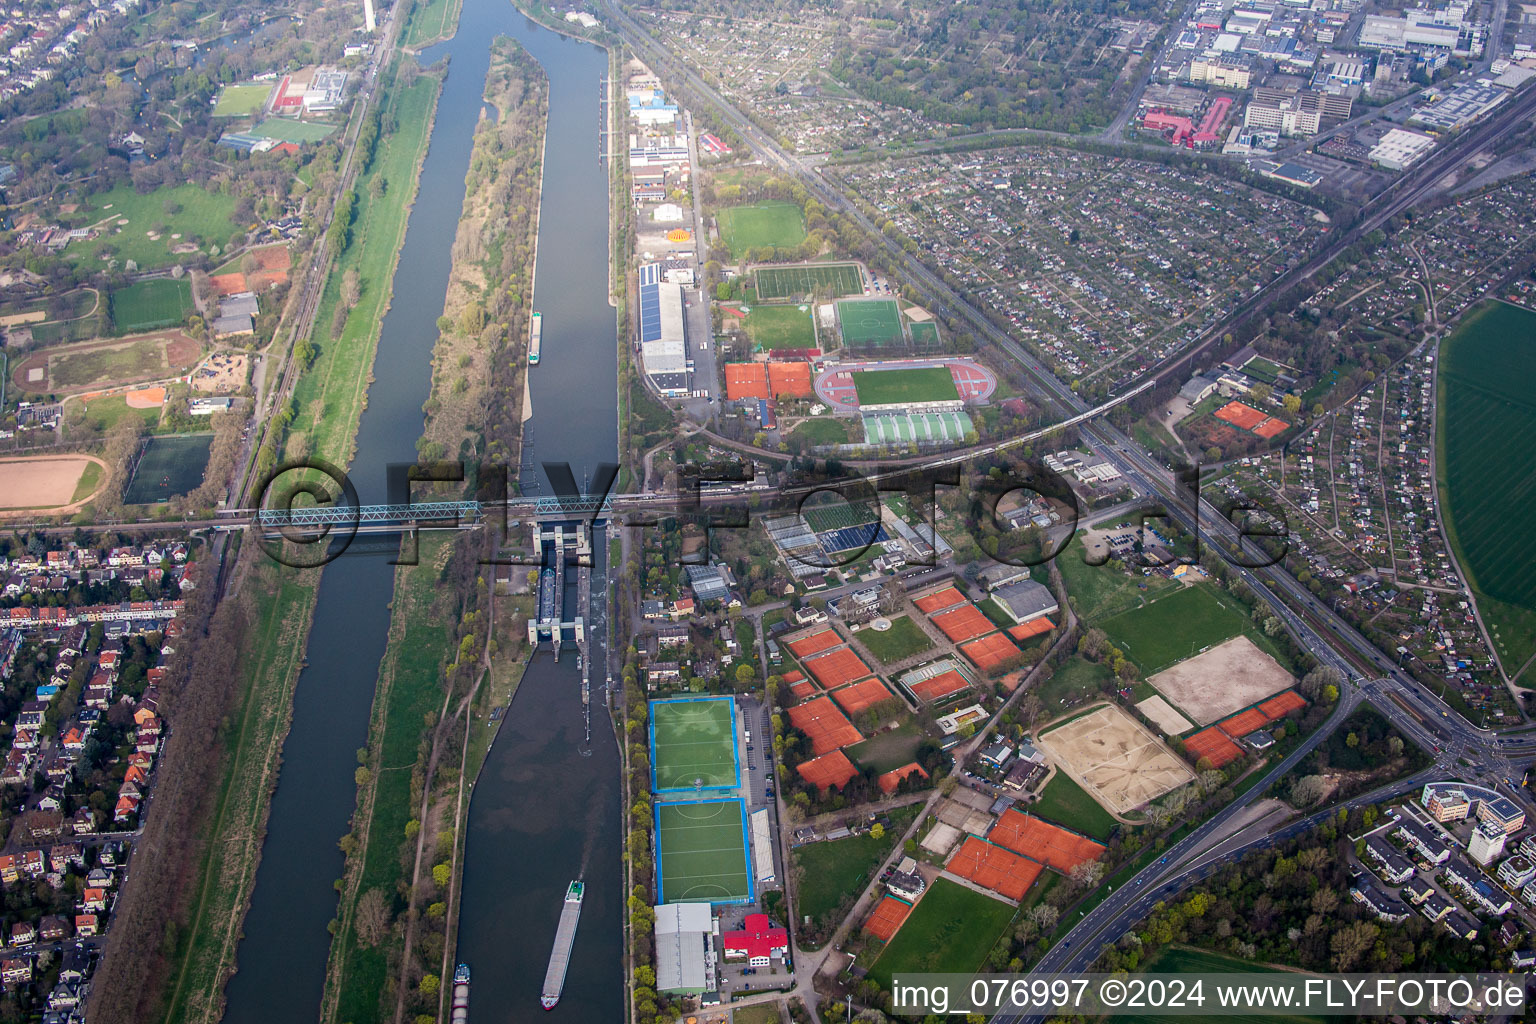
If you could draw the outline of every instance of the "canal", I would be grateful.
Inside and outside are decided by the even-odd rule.
[[[451,59],[381,334],[367,406],[361,420],[352,477],[363,503],[384,500],[387,464],[414,461],[430,379],[430,356],[444,296],[492,39],[499,33],[517,38],[546,69],[551,93],[534,301],[544,314],[543,354],[530,379],[537,460],[569,462],[578,482],[617,457],[616,332],[608,294],[608,191],[606,169],[596,159],[600,78],[607,72],[606,52],[540,28],[503,0],[465,0],[456,36],[421,53],[423,63]],[[585,744],[576,658],[568,652],[558,664],[545,653],[530,666],[482,772],[470,807],[459,950],[474,969],[474,1023],[528,1019],[535,1013],[562,895],[570,879],[582,875],[589,883],[564,999],[553,1015],[572,1020],[619,1020],[622,1014],[619,766],[611,726],[600,704],[594,705],[593,742]],[[305,667],[299,679],[262,855],[227,997],[226,1020],[232,1024],[312,1024],[318,1017],[343,857],[337,847],[355,804],[355,751],[365,744],[370,708],[388,631],[394,550],[358,546],[324,570]]]

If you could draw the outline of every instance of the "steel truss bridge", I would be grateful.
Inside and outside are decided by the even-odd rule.
[[[253,520],[256,525],[269,529],[359,525],[386,526],[401,526],[435,524],[459,525],[468,522],[478,522],[482,515],[481,503],[474,501],[453,501],[449,502],[410,503],[355,506],[341,505],[300,507],[291,509],[261,509],[255,511]]]

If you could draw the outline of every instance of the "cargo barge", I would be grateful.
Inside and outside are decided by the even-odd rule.
[[[546,1011],[554,1008],[559,1001],[569,965],[570,955],[579,921],[584,893],[584,884],[579,880],[571,882],[565,896],[541,997],[541,1004]]]
[[[528,355],[528,365],[535,365],[540,361],[542,326],[542,313],[534,312],[531,317],[530,328],[530,337]]]
[[[470,982],[470,970],[467,964],[460,963],[456,967],[453,978],[452,1002],[451,1007],[451,1024],[467,1024]]]

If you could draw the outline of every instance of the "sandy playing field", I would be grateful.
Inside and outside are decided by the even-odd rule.
[[[1122,815],[1194,779],[1193,773],[1146,728],[1115,706],[1107,705],[1040,735],[1036,745],[1107,809]]]
[[[1199,725],[1205,726],[1294,685],[1294,679],[1269,655],[1260,649],[1246,636],[1238,636],[1148,678],[1150,684]]]
[[[1137,709],[1167,735],[1177,736],[1187,731],[1192,727],[1190,722],[1160,695],[1155,695],[1135,704]]]
[[[93,457],[82,455],[38,456],[0,460],[0,515],[5,514],[3,510],[72,510],[80,504],[72,502],[77,486],[87,466],[93,463],[105,469],[105,464]],[[103,472],[99,475],[104,483],[107,474]]]

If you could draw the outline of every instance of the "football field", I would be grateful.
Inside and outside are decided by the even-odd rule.
[[[862,275],[857,265],[844,263],[758,267],[755,272],[757,295],[760,300],[787,298],[810,295],[819,290],[824,290],[834,296],[857,295],[863,291]]]
[[[730,800],[659,804],[656,809],[656,825],[661,902],[698,902],[729,903],[750,901],[753,895],[752,876],[747,856],[746,817],[742,800]]]
[[[655,700],[650,705],[653,790],[659,793],[736,787],[740,784],[740,767],[737,755],[734,703],[730,697]]]
[[[892,299],[840,300],[836,305],[843,341],[848,345],[896,344],[902,341],[902,332],[900,314],[897,302]]]
[[[760,350],[809,349],[816,348],[816,335],[809,307],[802,305],[760,305],[751,307],[745,322],[745,327],[755,347]]]
[[[190,281],[186,279],[159,278],[142,280],[110,293],[112,319],[118,334],[134,333],[181,324],[193,307]]]
[[[959,400],[959,394],[948,366],[856,371],[852,376],[860,407],[911,404]]]

